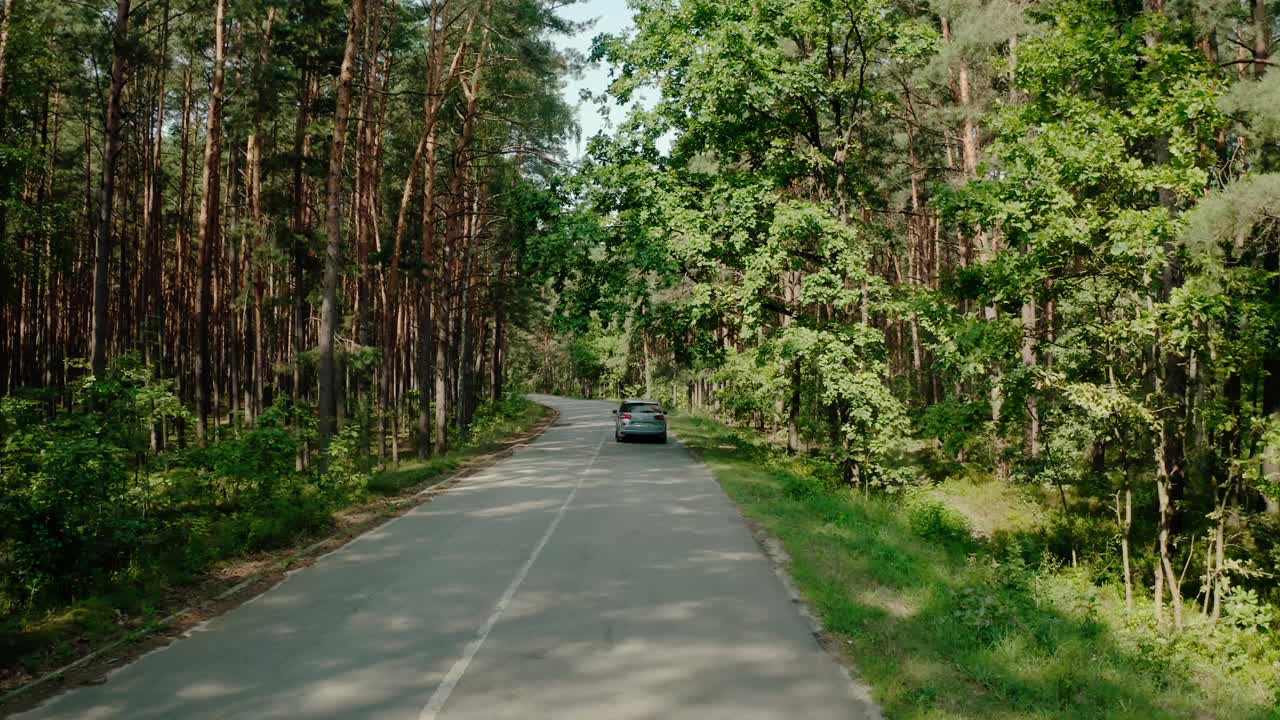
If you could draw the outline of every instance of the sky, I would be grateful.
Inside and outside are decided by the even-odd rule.
[[[556,39],[561,47],[575,49],[585,57],[589,55],[592,39],[601,33],[619,33],[631,28],[631,12],[626,5],[626,0],[580,0],[561,9],[562,16],[575,22],[593,21],[593,26],[574,36],[561,36]],[[577,160],[586,141],[606,126],[606,121],[599,113],[599,107],[593,103],[583,103],[579,101],[579,91],[585,89],[597,94],[603,93],[609,82],[609,72],[606,65],[599,63],[584,69],[580,77],[569,77],[563,89],[563,96],[569,105],[577,107],[578,122],[581,128],[581,141],[576,143],[571,138],[566,149],[570,159]],[[613,107],[611,116],[615,122],[622,118],[623,108]]]

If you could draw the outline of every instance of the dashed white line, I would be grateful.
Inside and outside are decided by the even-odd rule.
[[[455,662],[419,714],[419,720],[436,720],[463,675],[508,606],[542,551],[557,528],[600,453],[604,443],[603,436],[588,463],[579,474],[577,483],[563,502],[549,526],[523,565],[513,579],[489,616],[466,647],[462,656]]]

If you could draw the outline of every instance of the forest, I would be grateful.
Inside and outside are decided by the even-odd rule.
[[[380,470],[434,471],[528,416],[528,404],[507,388],[508,327],[527,314],[519,242],[547,211],[545,189],[562,166],[562,143],[573,131],[572,109],[560,98],[561,81],[574,63],[551,40],[573,28],[544,0],[333,1],[133,0],[70,3],[6,0],[0,25],[0,596],[5,654],[23,654],[53,612],[107,594],[106,607],[133,612],[166,586],[194,577],[226,557],[280,545],[327,524],[330,514],[390,482]]]
[[[1060,567],[1087,578],[1075,598],[1114,597],[1116,628],[1141,624],[1144,637],[1200,638],[1199,661],[1179,654],[1175,667],[1222,667],[1224,638],[1239,628],[1263,648],[1247,654],[1278,689],[1274,651],[1280,594],[1280,92],[1276,63],[1277,5],[1266,0],[938,0],[919,4],[886,0],[638,0],[632,33],[596,37],[593,55],[613,68],[603,107],[642,99],[609,136],[594,137],[578,173],[562,187],[559,218],[529,251],[547,280],[548,319],[525,330],[519,372],[541,390],[613,397],[647,396],[764,436],[781,454],[789,494],[797,481],[838,493],[909,499],[955,482],[990,496],[1027,498],[1049,514],[1034,535],[992,540],[991,561],[1043,569],[1035,577],[1052,585]],[[829,542],[863,510],[815,521],[814,542]],[[729,486],[755,470],[729,459]],[[960,618],[988,612],[985,601],[957,608]],[[778,509],[784,529],[800,522]]]
[[[562,50],[555,39],[592,30],[564,19],[555,0],[3,0],[0,30],[0,599],[6,651],[57,610],[125,586],[141,593],[201,573],[217,561],[313,530],[376,484],[379,470],[446,456],[531,413],[522,392],[656,399],[690,418],[711,418],[758,440],[810,494],[902,503],[957,481],[1035,500],[1047,518],[1032,538],[992,539],[986,551],[1113,593],[1130,631],[1202,669],[1224,662],[1280,693],[1280,147],[1279,5],[1259,0],[629,0],[632,30],[595,36],[590,59]],[[613,123],[572,162],[564,149],[579,127],[560,90],[589,61],[609,67],[609,90],[584,99]]]

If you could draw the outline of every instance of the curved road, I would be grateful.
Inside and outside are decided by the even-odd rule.
[[[534,397],[560,410],[560,421],[531,445],[458,486],[292,575],[272,590],[111,675],[105,684],[69,691],[21,718],[344,718],[419,720],[577,719],[817,720],[879,717],[817,642],[730,502],[705,469],[677,444],[615,444],[608,403]]]

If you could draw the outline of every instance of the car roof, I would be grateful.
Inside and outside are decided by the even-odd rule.
[[[659,405],[662,404],[655,400],[632,398],[628,399],[622,400],[622,404],[643,403]]]

